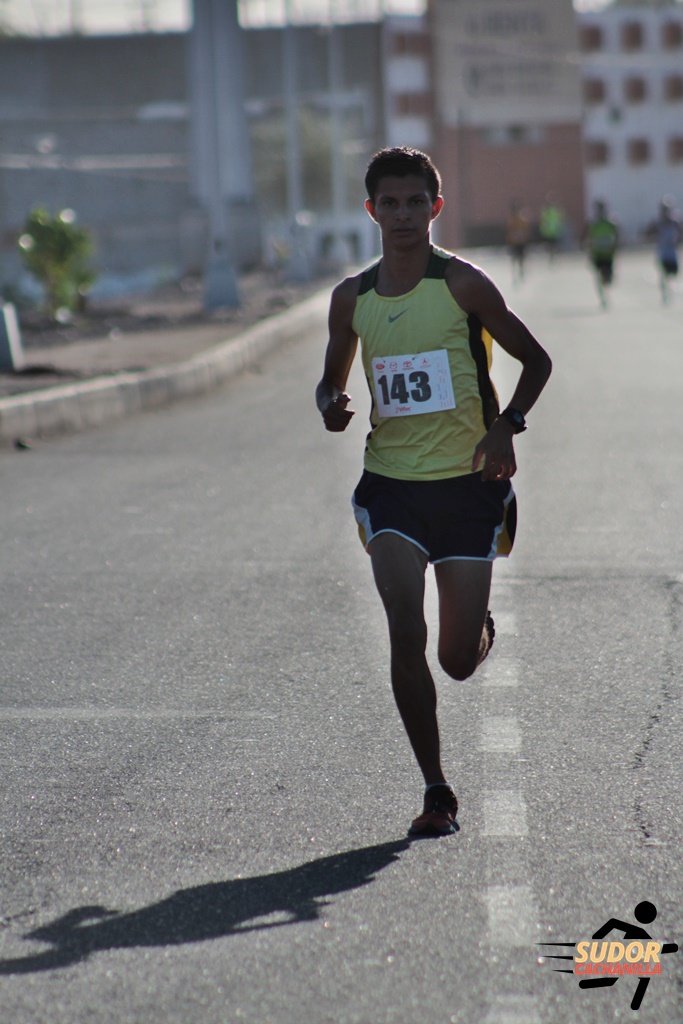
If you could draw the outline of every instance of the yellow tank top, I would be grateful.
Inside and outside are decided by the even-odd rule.
[[[366,470],[397,479],[432,480],[470,474],[474,448],[498,414],[498,399],[489,375],[492,356],[492,340],[476,316],[466,314],[455,301],[445,280],[445,272],[451,257],[449,253],[433,248],[426,275],[411,292],[395,297],[379,296],[375,289],[379,262],[362,273],[353,321],[353,329],[360,339],[362,360],[372,400],[370,432],[367,437],[364,463]],[[385,359],[400,368],[404,363],[392,357],[410,357],[446,350],[456,407],[436,411],[387,417],[379,416],[377,387],[387,390],[387,379],[399,395],[405,386],[404,377],[384,378],[378,386],[372,360]]]

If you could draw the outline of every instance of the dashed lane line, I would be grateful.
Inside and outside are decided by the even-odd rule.
[[[489,836],[528,836],[528,830],[526,816],[526,805],[521,793],[516,790],[501,790],[487,793],[484,798],[484,829],[483,834]]]
[[[487,851],[488,877],[494,877],[497,884],[489,884],[483,894],[487,917],[486,941],[494,960],[503,950],[531,949],[538,936],[538,914],[532,886],[524,883],[531,878],[524,845],[517,849],[524,868],[521,876],[517,874],[513,885],[511,878],[501,877],[500,845],[494,860],[499,874],[492,876],[495,848],[490,844]],[[485,714],[481,721],[480,747],[485,754],[494,754],[497,772],[508,755],[520,753],[523,743],[522,731],[514,706],[523,677],[522,666],[519,658],[503,655],[492,658],[485,666],[483,685],[489,695],[486,704],[493,711],[498,704],[507,714]],[[482,835],[491,841],[526,840],[529,834],[526,803],[521,789],[491,789],[483,793],[483,824]],[[482,1024],[542,1024],[538,1001],[535,997],[514,991],[505,991],[506,979],[504,974],[500,981],[502,990],[493,995]],[[496,611],[496,630],[499,635],[519,636],[515,612]],[[486,784],[486,761],[485,757],[484,780]]]
[[[485,717],[482,721],[481,749],[487,752],[515,752],[521,750],[522,738],[517,718],[513,716],[494,716]]]
[[[536,919],[533,896],[530,886],[518,886],[499,885],[488,887],[485,896],[487,911],[487,936],[490,946],[517,947],[531,947],[536,939]]]

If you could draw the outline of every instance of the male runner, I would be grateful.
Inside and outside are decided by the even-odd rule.
[[[537,401],[551,371],[551,360],[521,321],[507,307],[496,287],[479,268],[430,244],[430,226],[443,207],[438,173],[425,153],[405,148],[382,150],[372,160],[366,173],[367,211],[380,227],[383,258],[363,273],[346,279],[333,290],[329,319],[329,340],[322,379],[316,390],[316,402],[328,431],[344,431],[354,414],[345,388],[359,339],[372,400],[371,429],[367,439],[363,474],[352,498],[361,538],[370,555],[374,577],[388,617],[391,654],[391,680],[395,699],[425,783],[423,812],[412,822],[411,835],[446,835],[456,830],[457,800],[441,765],[435,686],[425,657],[427,633],[423,608],[426,564],[434,563],[439,599],[439,662],[446,673],[459,681],[470,676],[488,653],[495,636],[488,606],[493,557],[509,552],[514,534],[515,504],[510,480],[516,469],[513,435],[525,429],[525,415]],[[488,372],[491,336],[523,366],[509,407],[501,415]]]
[[[531,239],[531,223],[526,210],[518,202],[512,202],[506,225],[506,240],[512,263],[512,274],[513,284],[520,282],[524,279],[527,249]]]
[[[549,194],[545,203],[540,212],[539,219],[539,234],[546,247],[549,257],[549,263],[553,263],[564,234],[565,226],[564,213],[554,200],[553,195]]]
[[[670,298],[669,285],[669,279],[678,275],[679,268],[678,253],[678,247],[683,237],[683,231],[671,197],[664,197],[660,204],[658,219],[649,226],[646,233],[656,240],[656,254],[659,272],[660,291],[663,303],[667,304]]]
[[[609,217],[607,206],[604,201],[599,200],[594,203],[594,215],[587,225],[584,234],[584,241],[587,246],[590,259],[595,271],[597,288],[601,306],[606,309],[607,305],[606,289],[613,283],[614,269],[614,258],[619,242],[619,228],[617,223]]]

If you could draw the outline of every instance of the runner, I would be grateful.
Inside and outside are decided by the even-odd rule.
[[[539,221],[539,234],[547,250],[550,264],[554,263],[556,254],[564,235],[565,227],[565,220],[563,211],[557,204],[550,193],[546,202],[540,212]]]
[[[507,305],[490,279],[477,267],[430,244],[430,228],[443,206],[438,173],[426,154],[406,148],[382,150],[371,160],[366,175],[367,211],[380,228],[383,257],[365,272],[342,281],[333,291],[329,319],[330,337],[316,399],[327,431],[344,431],[354,414],[345,388],[360,338],[363,365],[372,396],[371,429],[367,438],[363,473],[352,500],[362,542],[370,554],[374,578],[388,618],[393,694],[425,783],[424,808],[408,830],[413,836],[446,835],[456,830],[457,800],[442,768],[434,682],[425,656],[427,632],[423,607],[426,567],[433,562],[439,597],[439,662],[452,679],[466,680],[489,653],[495,633],[488,607],[493,558],[510,552],[515,529],[515,499],[510,479],[516,470],[513,436],[525,429],[525,416],[539,397],[552,368],[549,357]],[[509,406],[499,415],[496,393],[488,376],[492,337],[523,366]]]
[[[584,233],[584,242],[588,248],[589,257],[594,268],[596,281],[600,302],[603,308],[607,308],[607,296],[606,289],[613,283],[614,269],[614,259],[619,240],[619,229],[617,223],[609,218],[606,203],[602,201],[596,201],[594,208],[594,216],[587,226]]]
[[[512,263],[512,275],[513,285],[524,279],[526,253],[531,237],[531,223],[527,212],[519,203],[513,202],[510,208],[510,212],[506,224],[506,239]]]
[[[665,197],[660,204],[659,218],[647,229],[647,234],[656,240],[656,255],[659,271],[660,291],[663,303],[668,304],[670,297],[669,279],[678,275],[679,268],[678,257],[678,247],[683,236],[680,222],[676,213],[673,202],[669,197]]]

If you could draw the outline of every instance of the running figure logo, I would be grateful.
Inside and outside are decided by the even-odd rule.
[[[592,935],[593,942],[587,941],[575,943],[539,943],[537,945],[574,948],[578,951],[574,955],[546,954],[544,958],[574,961],[574,968],[552,968],[556,972],[582,976],[578,986],[583,989],[590,989],[614,986],[623,974],[634,974],[639,978],[631,1003],[631,1009],[637,1011],[640,1007],[652,976],[661,974],[660,956],[678,951],[677,943],[662,943],[655,941],[642,925],[650,925],[657,915],[656,907],[650,901],[642,901],[635,907],[634,916],[638,925],[612,917]],[[623,932],[623,941],[599,942],[613,931]]]

